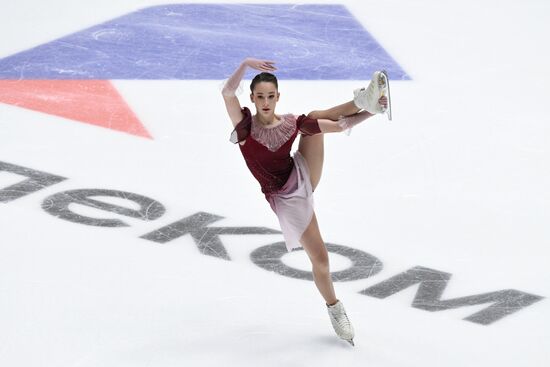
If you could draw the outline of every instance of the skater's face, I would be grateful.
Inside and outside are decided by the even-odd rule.
[[[257,113],[266,118],[270,116],[274,115],[275,111],[276,104],[278,101],[280,95],[274,83],[268,82],[260,82],[256,84],[254,89],[250,96],[252,102],[256,105]]]

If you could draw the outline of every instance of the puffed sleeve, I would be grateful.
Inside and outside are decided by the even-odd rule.
[[[233,144],[239,143],[243,141],[247,138],[250,133],[252,119],[251,121],[251,112],[246,106],[241,109],[243,115],[243,119],[237,124],[231,134],[230,138],[230,142],[235,143]]]
[[[321,132],[317,119],[313,119],[308,117],[305,115],[300,115],[297,119],[296,121],[298,130],[299,130],[302,135],[304,135],[308,136],[317,134],[321,133]]]

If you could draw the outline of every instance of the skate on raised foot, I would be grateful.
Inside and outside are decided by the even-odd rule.
[[[329,316],[333,327],[336,333],[340,338],[345,340],[354,346],[354,330],[345,311],[343,304],[338,300],[336,304],[332,305],[331,306],[327,305]]]
[[[361,88],[354,90],[354,102],[357,107],[373,114],[383,113],[387,112],[389,121],[392,121],[391,106],[391,100],[389,84],[389,80],[386,70],[378,71],[373,73],[372,79],[367,88]],[[379,104],[378,101],[382,96],[386,96],[388,100],[388,106],[386,108]]]

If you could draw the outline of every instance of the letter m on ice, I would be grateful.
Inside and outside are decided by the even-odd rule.
[[[414,285],[419,284],[418,290],[412,303],[413,307],[429,311],[440,311],[475,305],[488,304],[490,305],[486,308],[465,318],[465,320],[484,325],[488,325],[537,302],[545,297],[530,294],[512,289],[503,290],[452,299],[442,300],[442,296],[452,274],[422,267],[415,267],[407,271],[366,289],[359,293],[382,299],[390,296]]]

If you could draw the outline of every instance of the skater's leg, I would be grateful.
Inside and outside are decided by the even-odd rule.
[[[301,135],[298,149],[307,162],[309,169],[311,184],[314,192],[320,180],[322,172],[324,159],[324,134],[320,134],[312,135],[311,136]]]
[[[301,237],[300,242],[305,250],[312,264],[313,275],[316,286],[327,304],[332,305],[336,303],[337,301],[330,273],[328,252],[321,236],[315,214],[314,212],[311,222]]]
[[[359,113],[352,101],[324,111],[313,111],[308,114],[309,118],[317,119],[322,133],[309,136],[301,135],[298,149],[307,162],[309,168],[312,187],[314,192],[319,182],[322,174],[324,159],[324,133],[331,132],[338,132],[350,128],[352,125],[360,122],[372,115],[365,111]],[[342,116],[349,116],[342,120]]]
[[[326,304],[331,322],[337,335],[343,339],[354,345],[354,330],[346,313],[342,303],[336,297],[330,272],[328,252],[320,233],[316,217],[314,212],[311,222],[303,234],[300,241],[308,256],[312,264],[312,269],[314,281]]]
[[[322,173],[324,158],[324,134],[310,135],[312,136],[301,135],[298,149],[307,162],[309,169],[311,184],[314,192],[320,180]],[[308,114],[308,118],[318,119],[317,110]]]
[[[314,192],[319,182],[322,174],[324,159],[324,133],[342,131],[348,128],[345,123],[343,126],[336,117],[333,121],[327,118],[342,113],[352,113],[352,116],[347,119],[361,121],[371,116],[367,111],[357,114],[357,108],[352,107],[347,103],[325,111],[313,111],[307,116],[318,120],[320,128],[323,133],[309,136],[301,135],[298,149],[307,162],[309,168],[311,184]]]
[[[301,135],[298,149],[307,162],[309,167],[312,187],[314,191],[320,180],[322,172],[324,159],[324,133],[328,132],[339,132],[350,128],[356,124],[372,116],[369,112],[365,111],[359,113],[360,109],[355,105],[354,101],[350,101],[343,104],[335,106],[326,110],[317,110],[309,113],[308,117],[319,121],[320,128],[323,133],[310,136]],[[386,105],[387,101],[386,97],[381,97],[379,101],[382,105]]]

